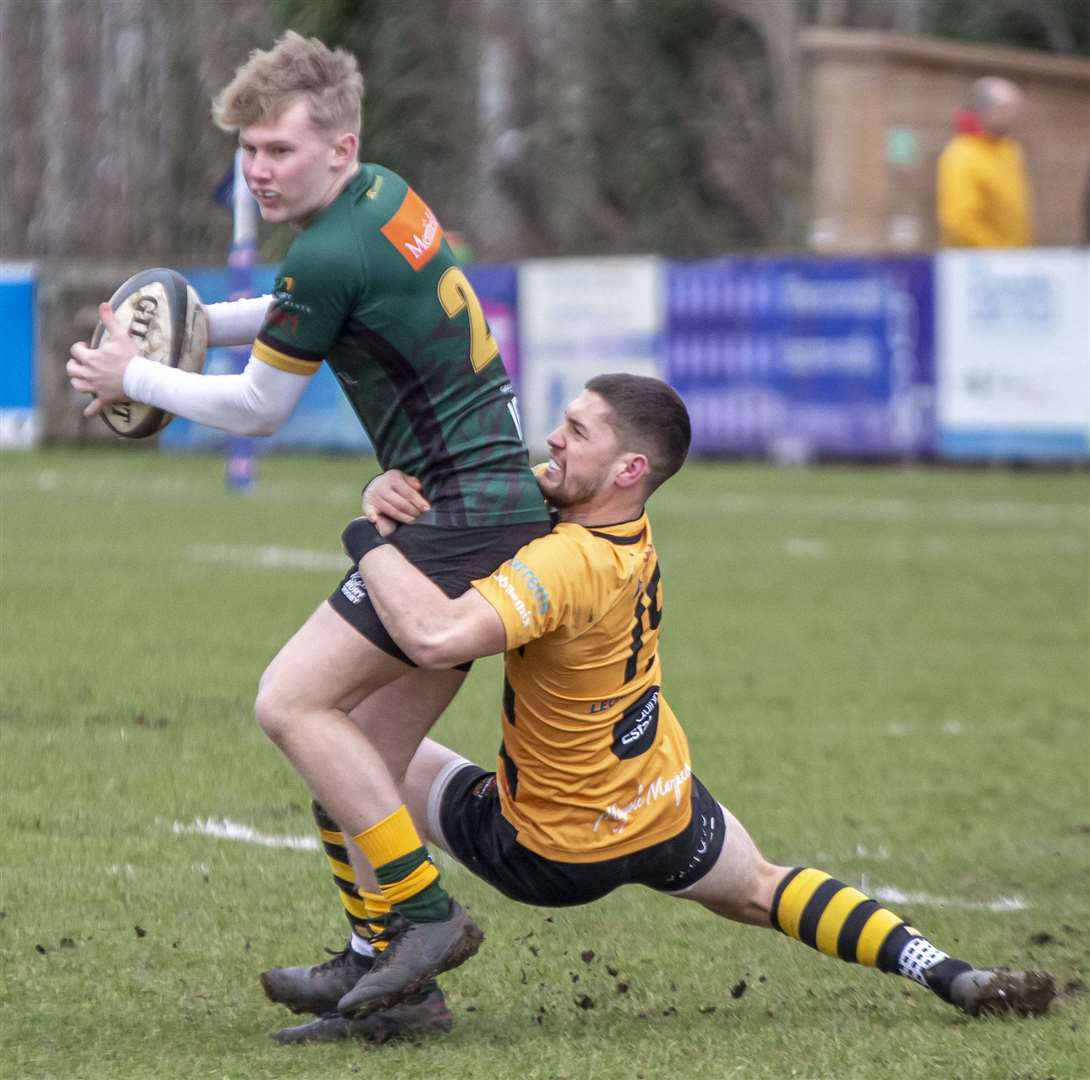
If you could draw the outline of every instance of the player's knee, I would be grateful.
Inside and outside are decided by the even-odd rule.
[[[266,673],[260,682],[254,705],[255,718],[263,733],[275,743],[279,744],[283,742],[293,723],[293,714],[285,694]]]

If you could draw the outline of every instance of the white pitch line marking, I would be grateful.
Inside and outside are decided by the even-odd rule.
[[[840,495],[777,495],[769,493],[721,492],[702,497],[698,508],[702,515],[754,514],[777,517],[793,513],[839,520],[869,520],[902,521],[936,519],[951,523],[988,524],[999,526],[1076,526],[1084,530],[1090,523],[1086,505],[1013,499],[892,498]],[[79,497],[112,496],[127,499],[208,499],[213,492],[222,492],[222,486],[178,476],[117,477],[99,472],[54,469],[0,478],[0,492],[63,493]],[[290,498],[326,504],[345,504],[345,489],[338,483],[263,479],[253,494],[263,500]],[[656,497],[656,506],[668,512],[692,514],[692,498],[661,491]]]
[[[197,818],[188,825],[178,821],[173,822],[171,828],[175,835],[191,834],[252,844],[259,846],[304,851],[322,850],[316,837],[266,834],[246,825],[226,819]],[[429,849],[430,858],[444,871],[458,864],[435,845]],[[112,866],[109,872],[118,872]]]
[[[53,494],[61,493],[77,497],[174,500],[207,500],[223,493],[223,485],[177,476],[158,475],[118,477],[78,470],[44,470],[33,473],[0,477],[0,492]],[[344,485],[263,479],[254,491],[252,497],[271,501],[289,498],[324,504],[348,505]]]
[[[872,850],[867,848],[861,843],[857,843],[855,853],[857,858],[872,859],[882,861],[888,861],[890,858],[890,853],[886,845],[880,844],[877,849]]]
[[[201,562],[233,565],[264,569],[292,569],[327,572],[333,570],[344,572],[348,566],[347,557],[342,553],[320,550],[287,547],[276,545],[251,546],[247,545],[190,545],[184,550],[188,559]]]
[[[827,558],[830,553],[830,545],[823,540],[806,538],[787,538],[784,542],[783,546],[785,554],[790,558],[803,559],[820,559]]]
[[[786,514],[801,514],[836,520],[869,520],[906,522],[921,519],[940,520],[951,523],[988,524],[999,526],[1086,526],[1090,521],[1090,515],[1084,505],[1077,505],[996,499],[879,498],[842,495],[815,495],[809,496],[722,492],[700,498],[699,511],[703,516],[720,515],[753,514],[780,517]],[[692,499],[666,492],[658,495],[656,505],[662,509],[678,513],[692,513]]]
[[[973,901],[960,898],[935,896],[924,892],[905,892],[890,886],[878,886],[869,890],[869,895],[879,900],[895,904],[914,904],[923,906],[952,907],[970,910],[982,910],[994,912],[1011,912],[1027,910],[1029,906],[1022,898],[1014,896],[1003,896],[984,901]]]
[[[173,834],[195,834],[271,847],[295,850],[320,850],[320,844],[315,837],[265,834],[246,825],[225,819],[198,818],[188,825],[174,820],[172,827]],[[863,880],[862,890],[877,899],[885,902],[1000,912],[1011,912],[1025,910],[1030,906],[1021,898],[1012,896],[998,898],[988,901],[974,901],[951,897],[941,897],[922,892],[905,892],[891,886],[877,886],[869,889]],[[433,851],[432,857],[443,866],[450,864],[441,851]],[[880,847],[879,859],[886,852]]]
[[[266,834],[246,825],[225,819],[205,818],[197,818],[189,825],[174,820],[172,830],[175,835],[194,834],[248,843],[260,846],[298,850],[320,850],[320,845],[316,837]]]

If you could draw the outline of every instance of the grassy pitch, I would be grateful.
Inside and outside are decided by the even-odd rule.
[[[263,459],[259,487],[245,499],[224,493],[220,461],[121,451],[0,456],[0,966],[0,1075],[14,1077],[393,1077],[676,1078],[1084,1078],[1090,1075],[1090,728],[1088,724],[1090,485],[1086,475],[874,469],[779,471],[764,467],[692,464],[650,503],[664,574],[664,689],[689,732],[696,771],[777,862],[814,864],[881,897],[942,947],[977,963],[1048,968],[1065,990],[1048,1019],[969,1021],[908,982],[832,961],[776,934],[732,925],[687,904],[632,887],[588,908],[552,911],[514,906],[454,866],[445,879],[489,935],[480,956],[443,980],[457,1021],[452,1035],[423,1045],[276,1047],[267,1034],[292,1018],[263,1000],[256,973],[273,964],[310,962],[343,940],[344,922],[310,823],[306,791],[252,722],[252,691],[265,662],[339,578],[339,536],[372,463],[316,458]],[[498,745],[499,664],[481,662],[435,734],[484,763]]]

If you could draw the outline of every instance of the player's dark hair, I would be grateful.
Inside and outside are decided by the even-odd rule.
[[[612,425],[624,450],[646,454],[649,462],[649,494],[680,469],[686,458],[691,440],[691,423],[685,404],[676,391],[666,383],[656,378],[625,373],[597,375],[585,384],[586,389],[598,394],[610,407]]]

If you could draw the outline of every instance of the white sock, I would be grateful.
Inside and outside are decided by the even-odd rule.
[[[948,954],[939,950],[923,937],[913,937],[902,949],[897,962],[899,974],[913,980],[926,987],[928,986],[924,973],[942,961],[948,959]]]
[[[369,957],[373,957],[377,955],[377,951],[369,941],[353,931],[349,943],[351,950],[360,956]]]

